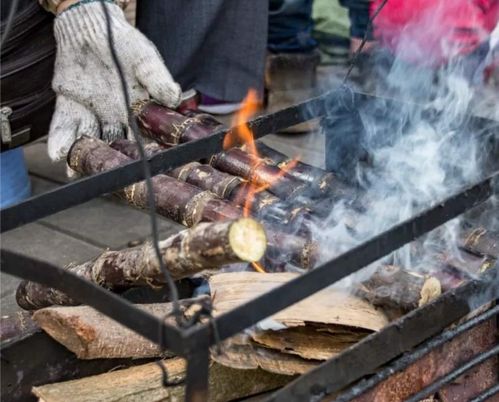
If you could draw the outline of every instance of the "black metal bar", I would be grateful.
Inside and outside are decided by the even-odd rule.
[[[205,341],[204,344],[199,345],[199,348],[187,355],[187,359],[186,392],[186,402],[203,402],[208,401],[208,390],[210,353],[208,344]]]
[[[400,319],[391,323],[379,332],[367,337],[352,347],[314,369],[304,374],[271,396],[267,401],[278,402],[285,402],[321,399],[325,396],[339,391],[367,375],[374,373],[381,365],[385,364],[435,335],[454,322],[480,306],[497,298],[499,294],[499,275],[497,265],[490,269],[479,279],[473,280],[457,288],[447,292],[433,302],[409,313]]]
[[[445,375],[441,377],[431,384],[409,398],[406,402],[419,402],[427,396],[436,392],[445,385],[454,380],[473,368],[491,358],[499,354],[499,345],[495,345],[495,346],[485,352],[481,353],[468,361],[460,367]]]
[[[216,318],[215,321],[221,341],[269,316],[301,300],[396,250],[416,238],[434,229],[449,220],[484,201],[492,194],[491,181],[493,177],[484,180],[470,188],[452,196],[419,214],[403,222],[359,245],[319,267],[284,284]],[[208,325],[190,327],[186,334],[193,345],[197,344],[199,340],[210,336]],[[215,341],[212,336],[209,343],[213,345]]]
[[[368,379],[362,381],[355,385],[335,399],[335,402],[348,402],[363,394],[391,376],[393,374],[404,370],[412,364],[416,362],[436,348],[490,319],[499,313],[499,306],[496,306],[454,328],[447,330],[440,335],[431,339],[412,351],[396,360],[394,363],[389,365]],[[423,397],[416,400],[423,399]]]
[[[499,383],[498,383],[487,389],[469,401],[470,402],[481,402],[490,401],[493,396],[497,394],[499,394]]]
[[[144,173],[141,161],[134,161],[126,165],[78,180],[42,194],[30,198],[0,211],[0,232],[4,232],[34,221],[90,200],[98,196],[118,190],[126,186],[144,179]],[[326,102],[341,102],[347,92],[343,90],[335,90],[321,96],[287,108],[271,114],[259,117],[248,123],[257,139],[270,133],[324,114]],[[152,176],[158,174],[190,162],[208,157],[223,150],[223,138],[232,129],[223,129],[207,137],[169,149],[148,158]],[[352,99],[351,90],[348,96]]]
[[[153,342],[159,344],[160,326],[163,326],[164,345],[169,350],[180,355],[184,355],[184,339],[182,335],[182,331],[175,327],[167,324],[149,313],[139,309],[128,301],[109,291],[54,265],[6,250],[1,250],[1,271],[22,278],[40,283],[47,286],[55,288],[64,292],[76,300],[92,307],[138,333]]]

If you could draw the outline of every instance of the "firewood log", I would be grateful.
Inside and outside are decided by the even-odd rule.
[[[33,315],[34,320],[48,335],[74,353],[81,359],[136,358],[145,358],[165,356],[172,353],[163,351],[154,343],[103,314],[88,306],[58,307],[54,306],[37,310]],[[176,319],[171,314],[173,310],[173,303],[158,303],[154,304],[138,304],[137,307],[159,318],[172,325],[176,325]],[[189,317],[191,307],[203,298],[179,300],[180,311],[184,319]]]
[[[403,312],[407,312],[425,304],[441,295],[441,285],[439,280],[434,277],[421,275],[417,273],[404,270],[397,266],[386,265],[378,267],[371,276],[356,287],[356,293],[368,301],[375,306],[388,310],[399,309]]]
[[[266,237],[264,229],[258,222],[248,218],[241,218],[237,220],[211,223],[201,223],[188,230],[183,231],[160,242],[159,247],[163,262],[174,280],[185,278],[207,269],[215,269],[227,264],[239,262],[257,262],[263,257],[266,247]],[[160,268],[152,243],[147,242],[142,245],[118,251],[106,251],[93,260],[77,265],[68,265],[67,270],[96,284],[111,290],[121,290],[135,286],[151,286],[156,287],[165,284],[166,280]],[[73,305],[77,303],[58,290],[49,288],[34,282],[24,281],[19,285],[16,297],[18,304],[25,309],[36,309],[52,305]]]
[[[162,383],[162,372],[157,363],[150,363],[122,370],[117,370],[103,374],[65,382],[33,387],[33,393],[45,402],[80,402],[99,401],[112,402],[125,401],[129,402],[156,401],[184,401],[185,395],[186,361],[180,358],[174,358],[160,361],[166,371],[171,385],[165,387]],[[208,402],[224,402],[248,397],[278,388],[291,381],[293,377],[269,373],[260,369],[248,370],[240,370],[228,368],[211,361],[209,375]]]
[[[201,221],[212,222],[222,220],[237,219],[243,214],[241,209],[221,199],[211,192],[202,190],[189,184],[165,175],[158,175],[152,178],[153,191],[155,195],[156,209],[158,213],[186,226],[190,227]],[[75,142],[68,153],[68,164],[74,170],[85,175],[89,175],[109,170],[125,164],[129,163],[132,159],[97,139],[83,136]],[[291,235],[267,228],[268,246],[274,249],[273,256],[278,255],[303,268],[311,268],[315,264],[317,255],[315,243],[307,238]],[[147,208],[148,204],[146,183],[143,181],[129,186],[117,192],[116,194],[133,205],[142,208]],[[305,261],[309,265],[302,265]]]

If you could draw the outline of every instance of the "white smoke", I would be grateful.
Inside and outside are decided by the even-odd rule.
[[[410,59],[425,57],[425,49],[420,47],[421,41],[414,41],[414,35],[439,23],[439,13],[424,18],[423,26],[410,27],[402,33],[398,45],[399,52],[377,89],[384,94],[401,100],[395,108],[389,101],[376,100],[371,104],[362,106],[359,112],[365,133],[363,144],[369,155],[370,164],[358,164],[356,171],[357,179],[364,191],[360,202],[366,209],[361,213],[354,211],[347,203],[339,203],[334,206],[328,219],[315,232],[321,245],[322,259],[326,261],[401,222],[439,201],[476,182],[484,175],[483,139],[467,127],[470,112],[476,103],[477,82],[466,76],[466,65],[460,60],[450,63],[445,67],[436,68],[437,61],[428,60],[424,63],[406,62]],[[461,223],[459,217],[437,229],[415,244],[409,245],[382,260],[411,270],[427,272],[432,265],[437,269],[437,265],[433,259],[436,253],[444,252],[460,258],[458,245]],[[452,42],[443,37],[440,43],[447,54],[455,54],[457,49],[449,47]],[[369,268],[355,277],[342,281],[341,286],[349,286],[352,280],[356,281],[369,275]],[[498,101],[495,112],[499,111]]]

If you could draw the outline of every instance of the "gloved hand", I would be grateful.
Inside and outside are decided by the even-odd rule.
[[[106,141],[112,141],[126,136],[128,131],[127,112],[120,79],[109,46],[105,14],[102,6],[107,8],[111,26],[115,51],[121,64],[126,81],[131,103],[151,97],[165,106],[175,108],[181,101],[181,87],[174,81],[154,45],[142,34],[127,22],[123,12],[117,5],[107,2],[94,1],[73,5],[56,17],[54,28],[57,45],[57,52],[52,86],[57,96],[56,106],[49,133],[48,144],[48,152],[51,160],[59,160],[65,157],[72,143],[83,134],[99,137]]]

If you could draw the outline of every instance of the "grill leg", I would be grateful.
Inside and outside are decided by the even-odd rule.
[[[197,348],[197,350],[187,358],[188,364],[187,369],[186,398],[186,402],[206,402],[208,399],[208,386],[209,364],[209,360],[210,354],[208,346]]]

